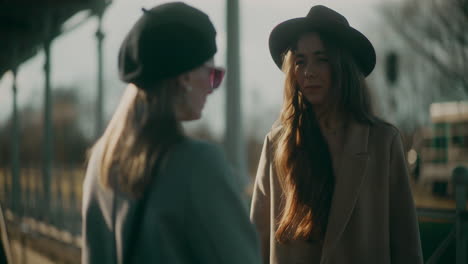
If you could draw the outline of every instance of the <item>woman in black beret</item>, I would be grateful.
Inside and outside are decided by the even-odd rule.
[[[225,71],[213,65],[213,57],[216,52],[215,31],[208,15],[182,2],[164,4],[145,11],[127,35],[121,46],[119,54],[119,74],[122,81],[129,83],[119,105],[103,135],[93,147],[83,187],[83,231],[82,263],[260,263],[259,249],[254,226],[249,221],[247,207],[241,195],[241,189],[221,150],[212,144],[188,138],[182,129],[181,122],[200,118],[207,96],[220,85]]]
[[[376,63],[376,56],[372,44],[362,33],[351,27],[342,15],[324,6],[313,6],[306,17],[288,20],[276,26],[271,33],[269,42],[271,54],[275,63],[285,72],[284,100],[278,126],[272,129],[266,137],[258,168],[251,209],[251,218],[260,233],[264,263],[278,264],[301,263],[342,264],[409,263],[413,264],[422,263],[422,257],[417,219],[410,187],[404,151],[399,131],[393,126],[376,118],[371,109],[371,101],[367,88],[365,77],[371,73]]]

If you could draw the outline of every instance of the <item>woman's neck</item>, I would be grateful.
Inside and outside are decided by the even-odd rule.
[[[339,112],[340,111],[332,110],[333,111],[328,110],[328,111],[322,107],[318,107],[317,110],[314,106],[314,111],[318,122],[322,131],[323,132],[336,130],[338,128],[343,126],[345,121],[344,115]]]

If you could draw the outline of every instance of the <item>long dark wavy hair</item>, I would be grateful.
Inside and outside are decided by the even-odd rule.
[[[323,240],[327,226],[329,213],[334,190],[334,175],[331,157],[328,146],[322,133],[316,116],[312,106],[300,92],[295,75],[294,63],[296,47],[292,47],[284,54],[283,69],[286,76],[285,80],[283,105],[279,121],[282,125],[279,135],[275,141],[274,165],[278,173],[284,193],[283,201],[284,209],[278,221],[278,227],[275,235],[278,242],[301,239],[306,240]],[[350,53],[322,34],[318,34],[324,44],[332,71],[332,86],[327,96],[326,113],[336,112],[345,118],[351,118],[358,122],[373,125],[377,120],[373,114],[369,92],[364,76]]]

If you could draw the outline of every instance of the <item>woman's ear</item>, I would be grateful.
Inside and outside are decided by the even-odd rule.
[[[190,89],[191,85],[190,83],[191,81],[191,76],[190,72],[187,72],[180,75],[179,75],[177,79],[179,84],[185,89]]]

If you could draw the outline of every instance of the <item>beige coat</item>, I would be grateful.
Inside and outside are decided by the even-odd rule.
[[[335,191],[332,201],[328,227],[319,259],[315,263],[325,264],[377,264],[403,263],[417,264],[423,261],[416,213],[409,182],[405,156],[399,132],[392,126],[381,122],[372,126],[351,123],[345,132],[343,150],[335,175]],[[276,222],[282,209],[281,202],[282,192],[276,172],[272,165],[272,142],[280,129],[275,129],[266,136],[259,164],[252,201],[251,218],[260,233],[264,263],[285,264],[314,263],[310,261],[311,248],[297,243],[279,244],[274,237],[277,226]]]

